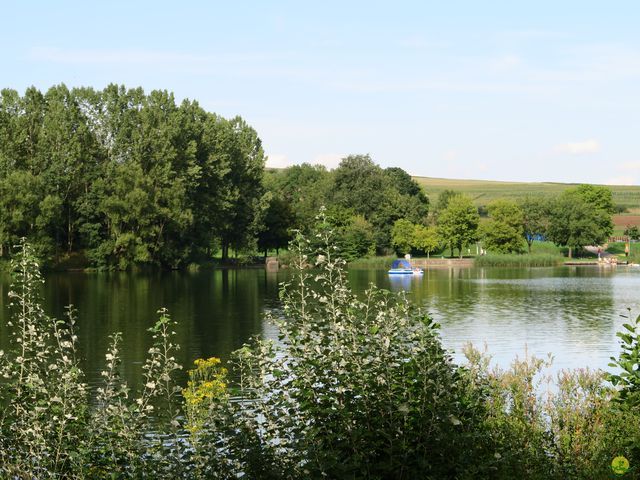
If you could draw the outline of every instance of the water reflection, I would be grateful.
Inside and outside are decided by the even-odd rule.
[[[628,307],[638,312],[640,306],[634,293],[640,285],[640,275],[636,272],[624,269],[564,268],[528,269],[433,269],[425,272],[424,278],[399,281],[378,277],[378,284],[396,290],[405,290],[412,301],[425,306],[442,326],[442,336],[446,345],[454,350],[458,359],[463,346],[468,341],[480,346],[485,342],[497,363],[506,367],[516,355],[522,355],[525,349],[539,356],[555,355],[554,369],[586,366],[606,368],[610,356],[617,354],[618,347],[615,334],[623,320],[619,315]],[[370,278],[371,273],[352,272],[353,284],[361,289],[365,275]]]
[[[505,366],[527,346],[530,352],[543,356],[550,352],[555,355],[555,368],[591,366],[605,368],[611,355],[617,355],[618,345],[615,333],[624,320],[618,315],[626,313],[627,306],[639,314],[640,272],[628,269],[568,268],[539,268],[535,269],[432,269],[419,276],[389,276],[385,270],[354,270],[348,274],[354,290],[361,295],[370,284],[397,291],[406,290],[410,300],[427,308],[442,326],[442,337],[447,347],[453,349],[458,357],[462,347],[468,340],[479,346],[486,342],[496,362]],[[91,383],[98,381],[108,343],[108,336],[119,330],[123,333],[123,377],[134,386],[139,384],[142,363],[150,346],[150,338],[147,329],[156,321],[158,309],[164,306],[178,322],[177,340],[182,346],[178,360],[187,367],[195,358],[216,355],[224,358],[254,335],[276,338],[276,329],[262,320],[265,309],[279,309],[278,286],[287,276],[286,270],[276,273],[248,270],[220,270],[194,273],[172,272],[153,274],[112,273],[106,274],[67,273],[47,275],[44,293],[46,312],[62,317],[65,305],[73,303],[79,311],[79,335],[85,370]],[[7,348],[7,278],[0,280],[0,348]]]

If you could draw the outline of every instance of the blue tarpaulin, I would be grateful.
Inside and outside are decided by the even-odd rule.
[[[396,259],[392,264],[391,268],[394,269],[404,268],[405,269],[412,269],[411,265],[407,260],[403,259]]]

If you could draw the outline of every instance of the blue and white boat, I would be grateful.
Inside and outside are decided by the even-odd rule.
[[[392,264],[391,269],[388,270],[388,274],[393,275],[420,275],[424,273],[423,269],[417,268],[413,268],[408,260],[402,259],[396,259]]]

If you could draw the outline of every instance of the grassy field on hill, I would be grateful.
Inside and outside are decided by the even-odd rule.
[[[468,180],[425,177],[413,177],[425,190],[431,199],[435,200],[438,194],[446,189],[456,190],[464,193],[471,197],[478,206],[485,205],[497,198],[505,198],[515,200],[528,196],[551,196],[559,194],[566,189],[574,187],[579,184],[544,182],[515,182],[480,180]],[[640,213],[640,186],[620,186],[612,185],[613,200],[618,205],[622,205],[629,209],[629,213]]]

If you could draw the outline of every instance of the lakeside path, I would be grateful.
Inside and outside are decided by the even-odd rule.
[[[595,246],[585,246],[584,249],[597,256],[598,256],[598,249],[601,249],[600,256],[602,259],[607,258],[616,257],[616,255],[606,251],[603,247]]]

